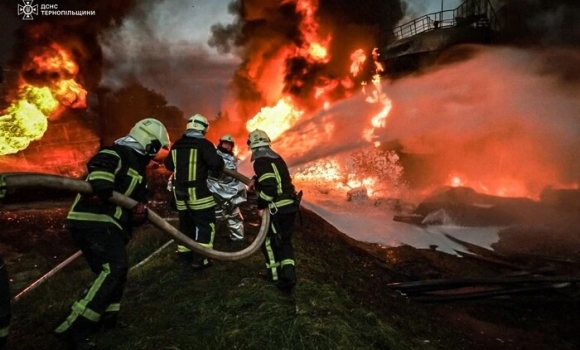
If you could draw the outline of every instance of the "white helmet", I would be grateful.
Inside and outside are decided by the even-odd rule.
[[[170,142],[168,133],[163,123],[156,119],[152,118],[147,118],[137,122],[128,134],[133,138],[142,146],[149,156],[155,156],[163,148],[169,147]]]
[[[268,136],[265,131],[259,129],[255,129],[257,130],[252,131],[249,135],[247,143],[250,148],[251,149],[252,149],[263,146],[270,146],[271,142],[270,138]]]
[[[208,121],[203,115],[199,114],[194,114],[188,121],[187,125],[187,129],[191,129],[196,130],[201,132],[205,135],[209,129],[209,125]]]
[[[223,142],[229,142],[233,144],[235,144],[234,138],[229,134],[225,134],[227,135],[224,135],[219,139],[220,143]]]

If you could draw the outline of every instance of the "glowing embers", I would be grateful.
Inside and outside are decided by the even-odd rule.
[[[538,194],[531,193],[524,182],[513,178],[501,177],[488,178],[484,179],[482,178],[475,180],[470,179],[465,175],[461,175],[454,173],[448,176],[448,182],[445,184],[452,187],[467,187],[471,188],[479,193],[503,197],[518,197],[537,198]]]
[[[57,44],[53,43],[49,47],[36,49],[28,61],[23,66],[24,78],[33,82],[22,81],[18,89],[17,98],[11,103],[9,107],[0,114],[0,155],[12,154],[24,149],[33,141],[42,138],[47,128],[49,119],[56,119],[63,109],[58,107],[82,108],[86,107],[86,90],[74,80],[78,71],[78,67],[69,53]]]
[[[312,162],[293,170],[293,179],[298,186],[314,189],[321,193],[326,194],[333,192],[342,196],[352,191],[363,192],[368,198],[389,197],[397,197],[405,187],[402,182],[403,169],[398,162],[399,158],[395,152],[382,150],[375,148],[369,148],[351,152],[350,154],[330,157]]]

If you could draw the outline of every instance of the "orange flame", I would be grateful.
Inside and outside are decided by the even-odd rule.
[[[18,97],[0,116],[0,155],[16,153],[28,147],[31,141],[41,139],[48,127],[48,120],[56,118],[63,111],[62,107],[79,108],[85,108],[87,91],[78,83],[74,79],[78,72],[78,66],[67,51],[57,44],[53,43],[39,54],[32,57],[28,63],[24,66],[25,70],[30,71],[42,76],[46,76],[52,80],[41,87],[26,83],[22,83],[18,91]]]

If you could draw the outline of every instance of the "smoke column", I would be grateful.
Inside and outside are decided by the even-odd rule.
[[[328,54],[330,61],[325,63],[312,63],[301,57],[292,56],[294,52],[303,45],[305,39],[299,27],[304,16],[297,9],[298,1],[269,1],[247,0],[231,6],[230,9],[237,11],[237,21],[230,25],[217,25],[212,28],[213,36],[209,43],[225,53],[234,50],[241,55],[242,63],[236,71],[232,83],[233,92],[237,101],[236,114],[246,121],[252,117],[263,107],[272,105],[284,94],[290,94],[298,106],[306,109],[313,108],[312,101],[315,87],[324,86],[325,82],[345,76],[348,72],[350,53],[359,48],[364,48],[369,52],[374,47],[385,44],[392,38],[392,29],[403,16],[399,0],[371,0],[348,2],[335,0],[303,1],[317,7],[316,18],[319,27],[318,34],[321,39],[332,37]],[[344,89],[336,88],[334,100],[343,98],[347,95]]]
[[[184,111],[186,117],[195,113],[201,113],[210,118],[220,113],[222,101],[228,98],[228,83],[239,62],[233,55],[216,54],[204,43],[209,36],[210,25],[216,20],[229,18],[224,15],[227,5],[227,1],[198,2],[200,1],[142,1],[127,17],[123,25],[119,28],[108,32],[100,38],[107,64],[106,73],[101,85],[112,88],[117,88],[129,82],[138,82],[163,94],[171,105],[175,105]]]

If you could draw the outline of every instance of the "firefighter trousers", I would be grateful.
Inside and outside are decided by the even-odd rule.
[[[214,206],[209,208],[200,210],[181,210],[178,212],[179,218],[179,223],[180,231],[190,238],[206,248],[213,248],[213,244],[215,233],[215,225],[216,219]],[[190,262],[195,265],[202,266],[209,264],[208,259],[197,253],[190,251],[190,249],[184,246],[178,244],[178,254],[183,257],[180,259],[185,262]]]
[[[240,210],[240,206],[243,202],[235,204],[231,199],[225,199],[217,195],[214,195],[217,204],[215,209],[216,213],[216,220],[222,222],[220,221],[225,221],[229,232],[229,236],[232,241],[242,240],[244,238],[244,234],[243,217]]]
[[[70,229],[73,239],[81,249],[86,260],[91,269],[97,276],[80,298],[71,306],[71,312],[66,318],[55,330],[55,334],[64,340],[77,341],[82,340],[97,329],[100,320],[117,316],[120,309],[120,304],[127,279],[128,267],[128,261],[126,249],[126,236],[122,230],[115,228],[94,228],[92,229]]]
[[[262,252],[266,260],[267,278],[274,283],[281,289],[291,289],[296,283],[296,277],[294,253],[292,242],[296,212],[289,213],[277,213],[271,216],[271,222],[267,236],[262,247]]]

